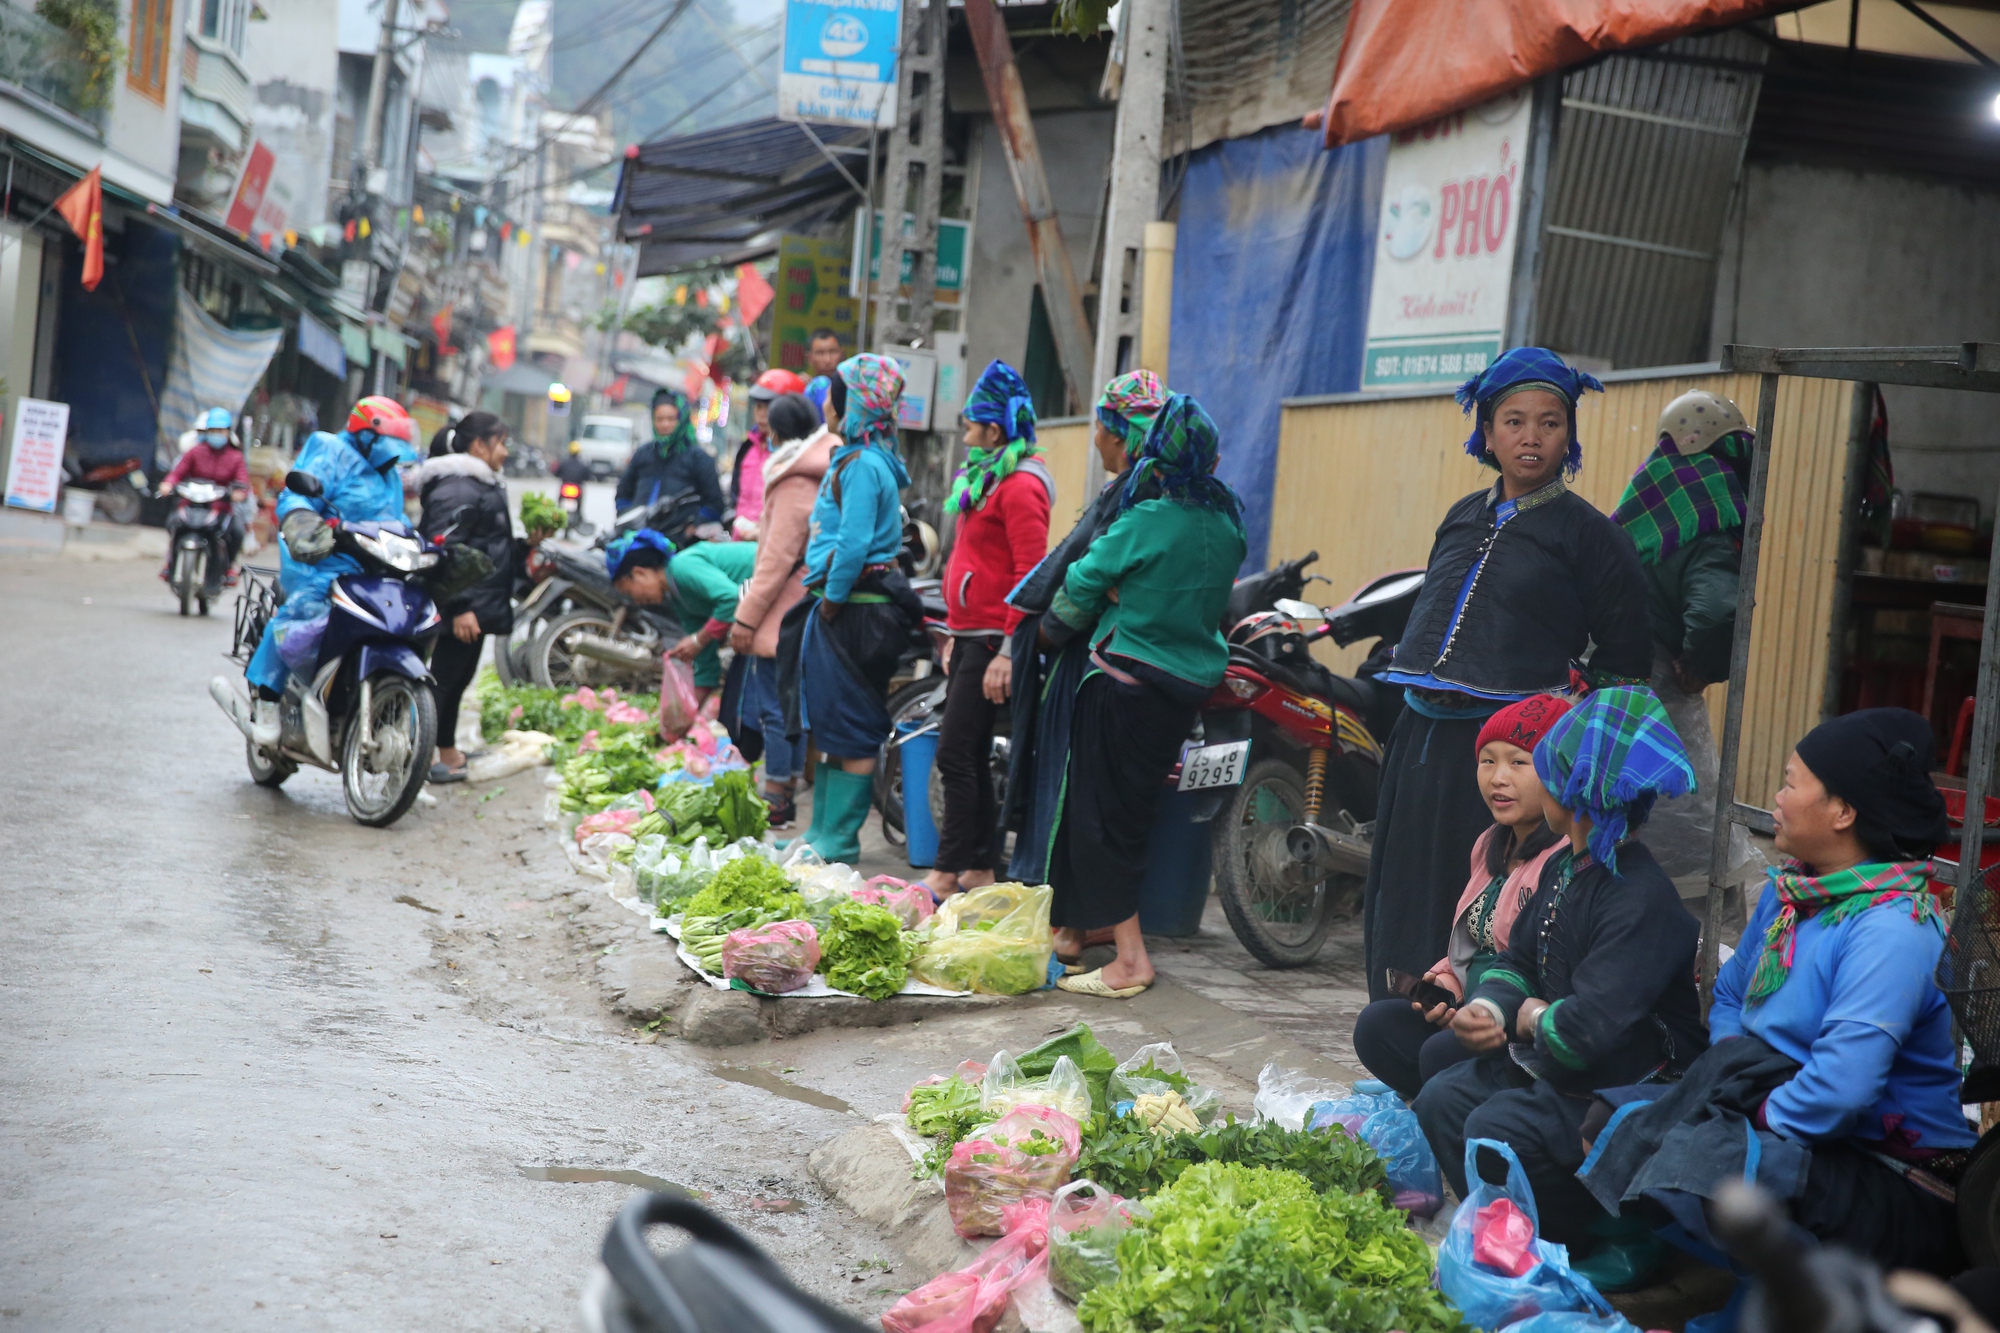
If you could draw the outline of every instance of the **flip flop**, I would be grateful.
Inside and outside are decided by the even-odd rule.
[[[1107,985],[1102,978],[1102,967],[1079,975],[1067,975],[1057,981],[1057,987],[1067,992],[1094,996],[1102,998],[1127,999],[1135,997],[1151,987],[1151,982],[1140,985],[1118,988]]]
[[[430,784],[437,785],[462,782],[467,781],[467,771],[466,767],[451,768],[439,761],[431,766],[427,780]]]

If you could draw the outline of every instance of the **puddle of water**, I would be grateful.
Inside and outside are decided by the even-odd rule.
[[[841,1099],[798,1085],[762,1069],[721,1065],[714,1069],[715,1076],[724,1081],[755,1087],[781,1097],[824,1109],[840,1112],[851,1111],[850,1105]]]
[[[682,1197],[698,1199],[707,1198],[706,1194],[650,1174],[634,1170],[557,1167],[520,1167],[521,1174],[532,1180],[560,1183],[617,1183]]]

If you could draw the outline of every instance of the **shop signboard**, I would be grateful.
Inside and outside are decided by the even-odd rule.
[[[856,346],[858,304],[850,292],[851,256],[842,242],[787,235],[780,242],[771,335],[774,365],[798,372],[807,370],[810,335],[815,328],[829,328],[839,336],[843,348],[851,350]]]
[[[895,123],[897,113],[897,58],[901,43],[901,0],[787,0],[777,115],[786,120],[872,128]]]
[[[927,431],[932,428],[934,399],[938,374],[938,357],[932,350],[885,346],[878,349],[880,354],[895,361],[902,371],[904,382],[897,406],[898,424],[902,430]]]
[[[957,305],[961,299],[970,223],[962,219],[940,218],[935,262],[935,302],[939,305]],[[870,291],[879,290],[881,282],[881,236],[885,224],[882,212],[877,211],[867,232],[871,243]],[[898,293],[907,293],[912,280],[916,256],[915,251],[904,249],[899,270]],[[904,238],[914,240],[916,227],[914,215],[906,213],[903,218]],[[857,208],[856,249],[858,253],[860,230]]]
[[[17,399],[6,477],[4,501],[5,506],[54,513],[62,483],[62,465],[69,412],[69,404],[26,398]]]
[[[1523,158],[1529,127],[1532,98],[1526,89],[1392,136],[1385,169],[1361,386],[1365,390],[1455,384],[1484,370],[1502,349],[1520,211]]]

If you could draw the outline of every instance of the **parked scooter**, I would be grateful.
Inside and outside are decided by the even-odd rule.
[[[1369,858],[1383,741],[1402,709],[1401,691],[1377,683],[1423,584],[1422,570],[1396,572],[1374,580],[1341,606],[1324,612],[1297,597],[1307,581],[1301,572],[1317,552],[1238,584],[1226,675],[1203,707],[1197,737],[1184,752],[1176,780],[1179,791],[1215,791],[1215,806],[1194,816],[1216,818],[1213,855],[1216,893],[1235,934],[1254,956],[1273,968],[1301,967],[1316,957],[1333,925],[1357,911]],[[1343,648],[1372,636],[1379,642],[1354,677],[1337,676],[1311,657],[1310,643],[1326,637]],[[1321,620],[1317,629],[1305,631],[1301,620]]]
[[[443,622],[426,584],[446,561],[446,553],[424,542],[403,522],[342,522],[333,515],[334,552],[357,560],[362,571],[337,577],[330,594],[329,617],[311,681],[290,673],[280,708],[282,738],[273,750],[246,741],[249,772],[258,786],[279,787],[305,763],[341,774],[347,808],[356,822],[377,828],[392,824],[408,810],[426,780],[436,739],[436,708],[426,655]],[[274,585],[248,570],[238,602],[234,657],[247,663],[279,603]],[[322,482],[307,472],[291,472],[286,489],[312,499],[323,493]]]
[[[181,482],[173,491],[178,501],[166,524],[170,546],[169,585],[178,598],[180,615],[187,616],[195,605],[203,617],[209,614],[210,602],[219,596],[228,561],[227,534],[233,514],[228,487],[211,481],[192,479]]]
[[[111,522],[128,525],[138,521],[149,485],[142,462],[135,458],[86,466],[73,454],[65,454],[63,466],[65,489],[98,491],[96,505]]]

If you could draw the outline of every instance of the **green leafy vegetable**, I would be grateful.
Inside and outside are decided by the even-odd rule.
[[[965,1082],[955,1074],[937,1083],[921,1084],[910,1089],[906,1123],[912,1131],[925,1137],[933,1137],[959,1127],[969,1129],[980,1113],[981,1089]],[[962,1129],[954,1138],[964,1137]]]
[[[830,986],[879,1001],[900,992],[907,981],[910,950],[905,944],[900,919],[883,907],[849,901],[832,905],[829,928],[821,934],[823,972]]]
[[[544,532],[561,532],[567,525],[567,514],[556,498],[541,492],[530,491],[523,494],[520,503],[520,516],[524,527],[529,533]]]
[[[734,931],[753,928],[790,918],[781,911],[764,909],[754,906],[743,906],[715,916],[684,916],[681,928],[681,942],[696,958],[703,970],[713,975],[722,974],[722,950],[728,935]]]
[[[559,771],[562,778],[561,803],[563,810],[593,812],[603,809],[619,796],[655,785],[665,770],[653,756],[658,742],[644,731],[632,730],[605,738],[597,749],[578,753],[563,762]]]
[[[748,770],[733,770],[716,775],[712,783],[670,782],[656,793],[656,810],[634,831],[640,836],[660,832],[676,845],[685,846],[704,836],[718,846],[746,837],[759,839],[768,828],[768,806],[756,795]]]
[[[1149,1214],[1136,1220],[1117,1246],[1118,1279],[1085,1293],[1076,1313],[1090,1333],[1151,1333],[1155,1330],[1198,1328],[1216,1333],[1261,1333],[1265,1330],[1353,1333],[1452,1333],[1462,1327],[1462,1317],[1429,1284],[1432,1257],[1425,1243],[1377,1193],[1320,1193],[1294,1172],[1226,1162],[1194,1164],[1151,1200]]]
[[[1193,1165],[1213,1161],[1261,1166],[1297,1173],[1321,1193],[1353,1193],[1376,1190],[1385,1180],[1385,1167],[1372,1149],[1337,1125],[1321,1130],[1293,1131],[1270,1121],[1251,1125],[1230,1119],[1198,1133],[1161,1137],[1131,1118],[1094,1120],[1083,1138],[1076,1172],[1127,1198],[1149,1194],[1175,1181]]]
[[[684,910],[689,918],[716,916],[741,908],[784,913],[778,919],[803,918],[804,902],[781,870],[763,857],[746,855],[731,861],[715,872],[707,884],[686,903]]]
[[[492,667],[482,669],[472,689],[479,705],[482,737],[493,742],[506,730],[533,731],[550,735],[565,746],[572,746],[592,729],[605,736],[634,730],[651,736],[659,708],[656,695],[619,696],[648,716],[645,724],[608,722],[604,710],[584,708],[573,694],[529,686],[503,687]],[[567,750],[558,756],[562,761],[570,758],[574,751]]]
[[[1067,1055],[1083,1074],[1088,1085],[1094,1109],[1101,1115],[1107,1110],[1106,1088],[1110,1074],[1118,1064],[1118,1058],[1100,1043],[1086,1024],[1078,1025],[1017,1057],[1022,1073],[1031,1078],[1045,1077],[1052,1072],[1057,1058]]]

